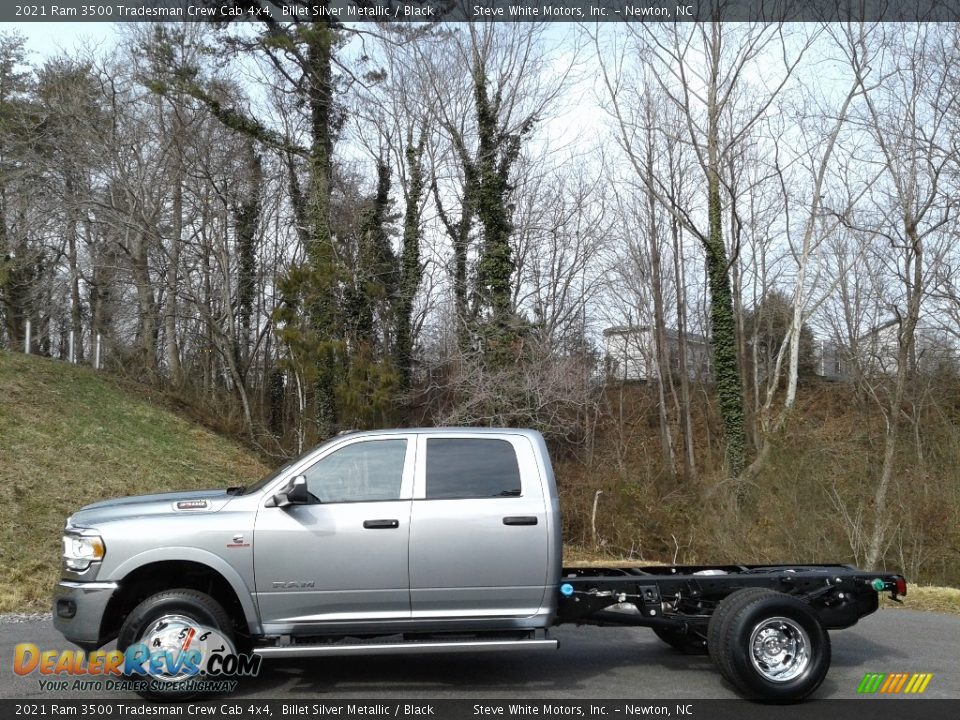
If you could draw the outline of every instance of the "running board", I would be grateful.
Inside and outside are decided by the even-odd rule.
[[[335,656],[432,653],[441,652],[463,653],[470,652],[557,649],[559,644],[557,639],[533,639],[529,640],[424,641],[388,643],[340,644],[296,645],[254,648],[253,652],[261,657],[270,658]]]

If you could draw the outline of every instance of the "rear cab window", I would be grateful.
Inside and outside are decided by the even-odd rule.
[[[517,455],[514,445],[506,440],[497,438],[453,438],[431,437],[426,441],[425,499],[515,498],[522,496],[523,490]]]

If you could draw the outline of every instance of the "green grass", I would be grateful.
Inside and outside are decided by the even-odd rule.
[[[655,560],[651,561],[643,560],[637,557],[627,558],[615,553],[610,553],[590,548],[572,544],[564,543],[563,550],[563,566],[568,567],[635,567],[664,565],[665,563]]]
[[[909,609],[960,615],[960,589],[944,587],[909,585],[906,597],[902,598],[902,603],[897,603],[884,596],[882,600],[881,607],[885,609]]]
[[[57,361],[0,351],[0,612],[46,611],[59,572],[61,532],[65,518],[83,505],[106,498],[175,490],[214,488],[247,483],[263,475],[268,470],[251,452],[120,387],[103,374]]]

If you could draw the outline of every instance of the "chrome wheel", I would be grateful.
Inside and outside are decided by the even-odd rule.
[[[810,665],[810,640],[805,630],[795,621],[785,617],[774,617],[761,621],[752,631],[749,643],[751,661],[754,667],[764,678],[776,682],[787,682],[804,674]]]
[[[179,614],[163,615],[149,624],[140,638],[140,642],[146,645],[149,652],[171,653],[175,655],[192,651],[200,653],[200,644],[196,635],[197,625],[196,621]],[[196,676],[195,672],[182,671],[178,673],[166,673],[151,675],[157,680],[174,683]]]
[[[117,649],[124,653],[123,673],[127,678],[141,680],[133,686],[134,692],[146,699],[167,701],[187,699],[206,691],[193,681],[207,677],[207,669],[214,656],[235,654],[232,639],[232,620],[219,603],[208,595],[191,588],[172,588],[149,596],[126,615],[117,637]]]

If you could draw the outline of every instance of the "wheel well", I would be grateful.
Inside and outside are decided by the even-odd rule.
[[[119,589],[114,593],[105,610],[101,624],[100,633],[101,643],[106,643],[115,638],[128,614],[145,599],[161,591],[177,588],[189,588],[207,594],[219,603],[230,616],[238,641],[250,635],[243,608],[232,586],[219,572],[204,564],[191,561],[161,561],[142,566],[129,573],[119,584]]]

